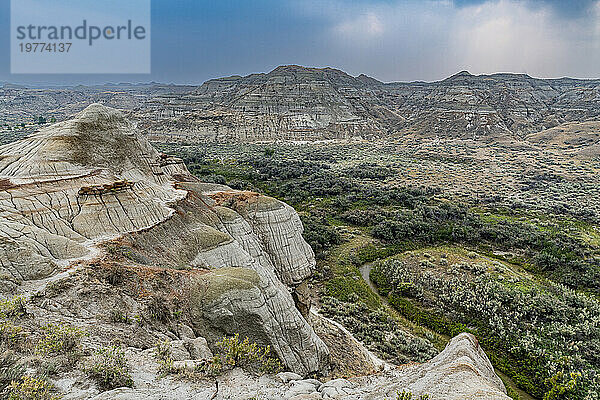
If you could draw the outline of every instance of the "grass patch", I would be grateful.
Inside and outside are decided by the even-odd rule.
[[[81,338],[86,334],[84,330],[64,324],[47,324],[41,328],[43,334],[41,339],[37,344],[35,349],[37,354],[44,355],[58,355],[63,354],[74,355],[79,352],[81,343]]]
[[[333,254],[327,260],[332,272],[332,277],[326,284],[326,294],[344,302],[351,302],[355,296],[373,310],[377,309],[381,307],[381,302],[379,298],[362,278],[359,268],[360,263],[356,255],[356,251],[362,247],[368,242],[368,238],[362,236],[358,236],[346,243],[334,249]]]

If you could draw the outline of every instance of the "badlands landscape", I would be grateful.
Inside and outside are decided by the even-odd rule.
[[[0,392],[7,399],[380,399],[599,399],[600,387],[600,174],[600,80],[540,79],[515,74],[473,75],[463,71],[439,82],[383,83],[364,75],[354,77],[336,69],[281,66],[268,73],[213,79],[198,87],[156,84],[31,88],[5,84],[0,90],[0,291]]]

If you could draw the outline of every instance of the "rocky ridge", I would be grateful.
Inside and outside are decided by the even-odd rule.
[[[384,83],[365,75],[354,77],[334,68],[312,68],[286,64],[266,73],[212,79],[200,86],[146,85],[109,85],[90,87],[56,88],[45,90],[6,86],[0,89],[0,113],[9,124],[36,121],[39,114],[62,120],[86,107],[91,102],[101,102],[107,105],[130,110],[130,117],[138,121],[140,130],[152,141],[189,143],[218,142],[245,142],[396,139],[407,137],[474,140],[488,142],[515,140],[528,141],[528,135],[552,128],[599,120],[600,80],[556,79],[537,79],[524,74],[473,75],[464,71],[437,82],[400,82]]]
[[[494,140],[503,139],[523,139],[526,135],[566,123],[598,119],[599,114],[600,82],[596,80],[554,79],[537,79],[521,74],[499,74],[474,76],[465,71],[438,82],[383,83],[363,75],[353,77],[333,68],[309,68],[291,65],[279,67],[268,73],[217,79],[206,82],[194,92],[174,99],[157,97],[151,106],[139,113],[142,128],[153,140],[194,142],[213,141],[309,141],[333,139],[355,139],[400,138],[407,136]],[[157,117],[159,110],[173,110],[170,118]]]
[[[163,380],[160,387],[134,389],[122,388],[100,394],[93,400],[132,400],[142,398],[150,400],[201,399],[241,399],[258,398],[268,400],[330,400],[335,399],[358,400],[380,400],[395,399],[400,392],[412,393],[415,399],[426,395],[429,400],[460,400],[465,399],[508,400],[503,384],[493,371],[487,358],[473,337],[467,334],[462,334],[453,339],[442,353],[427,363],[397,368],[389,368],[376,374],[348,379],[339,378],[325,381],[314,379],[304,379],[299,375],[287,372],[272,376],[255,377],[246,373],[240,369],[236,369],[219,378],[217,387],[203,386],[195,386]],[[142,360],[147,356],[141,354],[136,356],[138,365],[142,367],[136,371],[136,375],[144,376],[143,368],[150,368],[151,362]]]
[[[200,184],[186,183],[187,190],[174,188],[174,179],[194,180],[179,160],[163,157],[145,141],[140,139],[120,112],[93,104],[72,120],[47,128],[28,138],[0,149],[0,173],[7,188],[0,193],[3,218],[0,227],[2,270],[9,290],[17,290],[23,281],[42,280],[76,259],[98,254],[97,243],[127,235],[140,251],[156,252],[156,246],[165,246],[178,253],[176,267],[201,267],[208,273],[190,278],[195,301],[192,307],[198,318],[222,334],[238,331],[270,345],[289,368],[297,372],[306,373],[326,370],[327,348],[296,310],[290,293],[277,277],[290,284],[309,276],[314,268],[314,257],[308,245],[302,241],[299,218],[290,207],[275,200],[259,196],[244,204],[252,214],[247,220],[233,210],[217,206]],[[235,196],[227,187],[209,193]],[[148,265],[153,267],[160,257],[148,258]],[[246,319],[254,320],[255,324],[239,324]],[[291,271],[289,265],[298,265],[298,269]],[[125,181],[131,184],[118,186]]]

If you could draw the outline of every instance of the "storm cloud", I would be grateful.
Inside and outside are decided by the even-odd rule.
[[[0,58],[0,81],[39,81],[61,83],[119,81],[154,81],[185,83],[198,83],[214,77],[267,71],[281,64],[296,64],[321,67],[330,66],[342,69],[354,75],[364,73],[385,81],[438,80],[465,69],[476,74],[502,72],[526,73],[538,77],[561,77],[600,78],[600,0],[427,0],[423,1],[377,0],[344,1],[340,0],[273,0],[241,1],[153,0],[152,41],[153,71],[150,76],[10,76],[6,58]],[[0,2],[0,26],[8,26],[8,7]],[[0,39],[0,51],[8,55],[8,28],[5,36]]]

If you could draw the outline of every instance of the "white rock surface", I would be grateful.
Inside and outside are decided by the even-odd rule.
[[[409,391],[416,397],[427,394],[431,400],[509,400],[502,383],[494,373],[490,362],[472,335],[462,334],[452,339],[444,351],[427,363],[401,367],[380,374],[350,379],[336,379],[323,383],[313,379],[301,380],[293,379],[282,382],[282,377],[297,378],[286,373],[275,376],[255,377],[239,369],[228,372],[218,379],[218,392],[214,383],[208,382],[194,384],[174,381],[169,379],[154,382],[148,387],[141,389],[121,389],[100,395],[93,400],[115,400],[154,399],[159,400],[196,399],[212,399],[221,400],[258,398],[262,400],[318,400],[333,399],[356,400],[390,400],[396,398],[398,392]]]
[[[280,380],[283,383],[287,383],[293,381],[301,380],[302,376],[299,375],[292,372],[281,372],[276,375],[276,378]]]
[[[504,385],[495,373],[489,360],[473,335],[463,333],[452,339],[445,349],[437,356],[425,364],[411,366],[403,370],[395,371],[390,375],[377,378],[365,378],[357,382],[360,386],[360,392],[344,398],[356,400],[381,400],[392,397],[398,392],[405,390],[412,392],[416,396],[428,394],[430,400],[461,400],[466,399],[509,400]]]
[[[0,147],[0,181],[5,183],[0,192],[0,272],[18,282],[48,276],[60,265],[91,254],[90,241],[113,237],[128,232],[149,228],[166,220],[174,212],[167,205],[184,198],[186,192],[174,189],[168,180],[167,173],[185,173],[186,169],[181,160],[162,158],[149,144],[134,133],[133,128],[120,112],[98,105],[92,105],[82,112],[74,119],[45,128],[23,140]],[[96,195],[80,193],[82,189],[92,187],[103,193]],[[122,188],[113,188],[114,182],[129,180]]]
[[[99,253],[97,244],[107,240],[126,237],[137,244],[142,255],[138,259],[147,261],[153,266],[182,268],[229,269],[221,274],[212,272],[196,282],[200,289],[208,282],[220,286],[218,294],[207,299],[198,291],[195,312],[197,329],[211,329],[213,341],[226,334],[243,333],[262,344],[269,344],[288,368],[302,374],[327,370],[328,349],[296,309],[289,290],[278,277],[289,284],[298,282],[311,274],[315,264],[312,251],[302,238],[299,218],[292,208],[276,200],[253,194],[247,199],[226,187],[216,197],[223,199],[234,198],[233,207],[219,207],[200,184],[182,183],[177,189],[176,181],[195,181],[180,160],[162,155],[135,132],[135,128],[119,111],[95,104],[85,109],[72,120],[50,126],[21,141],[0,147],[0,272],[14,284],[47,278],[77,259],[93,257]],[[44,285],[44,280],[21,286],[27,296]],[[242,269],[253,272],[256,279],[238,279],[231,275]],[[176,355],[181,359],[189,358],[183,350]],[[4,284],[7,291],[15,288]]]

